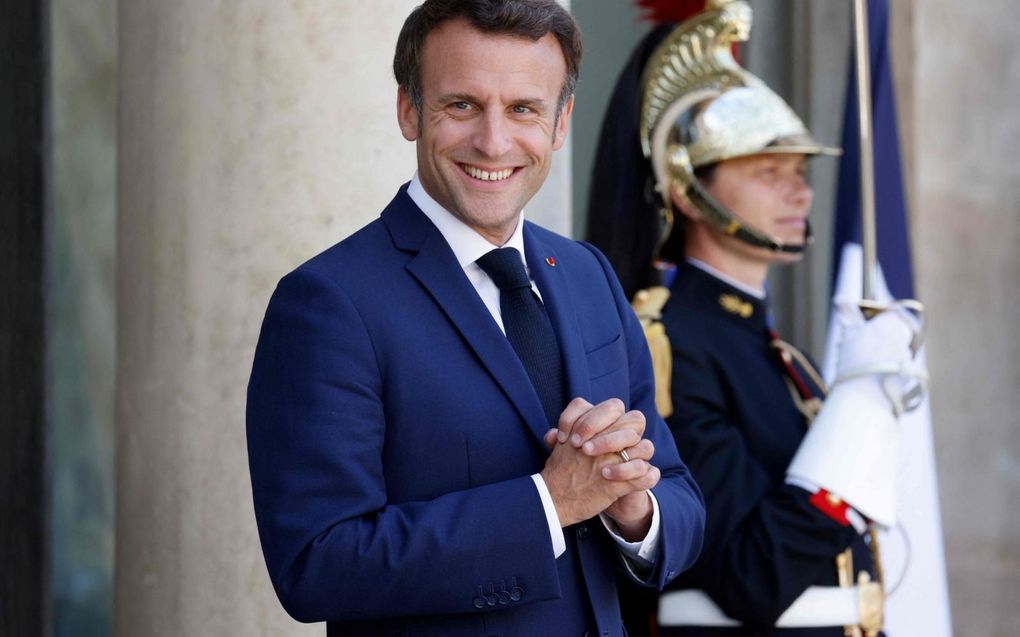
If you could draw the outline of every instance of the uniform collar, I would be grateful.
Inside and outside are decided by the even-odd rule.
[[[686,261],[690,264],[710,274],[720,280],[752,297],[762,300],[766,299],[766,293],[764,289],[755,288],[744,283],[730,276],[702,261],[691,257],[687,257]]]
[[[725,280],[713,272],[694,263],[685,262],[678,265],[676,278],[671,287],[673,297],[685,300],[712,317],[723,317],[756,332],[766,330],[768,311],[767,298],[760,298],[747,286],[737,286],[734,282]]]

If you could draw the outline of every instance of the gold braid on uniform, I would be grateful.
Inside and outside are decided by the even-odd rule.
[[[808,375],[824,396],[827,392],[827,386],[819,373],[806,357],[794,346],[776,336],[770,342],[770,346],[777,350],[779,354],[787,364],[795,360]],[[783,378],[796,407],[805,418],[809,427],[822,407],[822,401],[819,397],[803,398],[788,374],[784,374]]]
[[[661,322],[661,312],[670,295],[669,289],[661,285],[637,291],[632,302],[632,306],[642,325],[651,355],[655,385],[655,401],[657,410],[664,419],[674,413],[671,398],[672,351],[669,339]]]

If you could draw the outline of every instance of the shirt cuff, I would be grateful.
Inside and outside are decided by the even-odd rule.
[[[548,488],[540,474],[536,473],[531,476],[539,494],[545,514],[548,526],[554,554],[556,558],[560,557],[566,550],[566,546],[565,539],[553,501],[549,492]]]
[[[631,569],[632,565],[645,569],[651,568],[659,555],[660,523],[660,512],[658,502],[651,490],[646,491],[651,500],[653,509],[650,527],[648,532],[642,540],[633,542],[628,541],[619,534],[619,529],[615,521],[602,512],[600,518],[610,535],[617,544],[622,554],[627,558],[625,562],[632,574],[639,579],[645,579]]]

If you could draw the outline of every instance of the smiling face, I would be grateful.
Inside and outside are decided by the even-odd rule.
[[[557,103],[566,73],[566,64],[558,42],[550,33],[535,42],[525,38],[479,32],[461,18],[442,23],[426,37],[421,56],[422,111],[420,116],[402,89],[398,93],[398,119],[404,138],[416,142],[419,179],[427,193],[451,213],[495,245],[503,245],[515,228],[519,213],[543,183],[550,169],[552,153],[563,145],[574,98],[570,98],[557,118]]]

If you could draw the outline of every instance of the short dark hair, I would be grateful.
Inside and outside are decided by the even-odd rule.
[[[426,37],[443,22],[457,18],[464,18],[476,29],[485,33],[514,35],[536,41],[550,33],[556,36],[566,62],[567,70],[557,107],[557,117],[574,90],[579,73],[583,47],[581,31],[571,15],[554,0],[427,0],[408,16],[398,37],[393,64],[395,78],[417,111],[421,114],[423,103],[421,85],[420,59]]]

